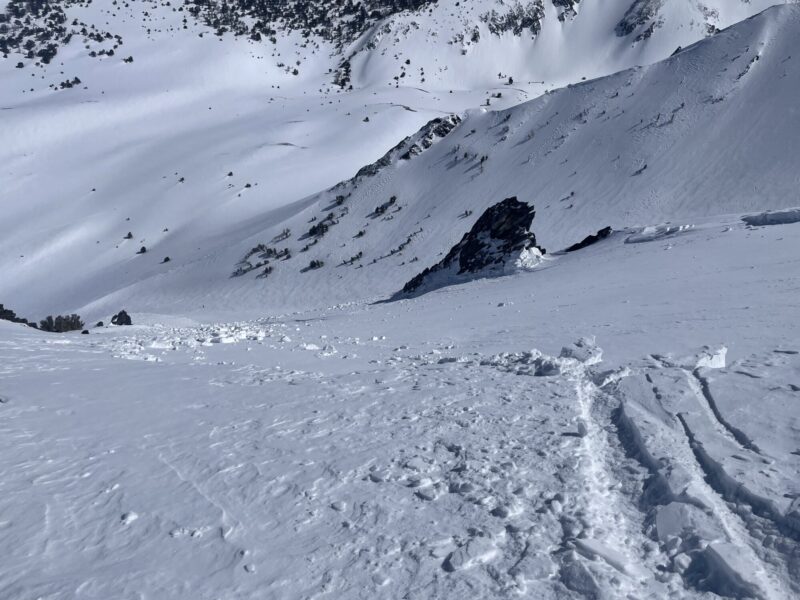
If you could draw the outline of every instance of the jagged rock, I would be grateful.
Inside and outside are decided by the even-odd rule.
[[[128,326],[132,325],[132,321],[126,310],[122,310],[111,318],[111,322],[113,325],[124,326]]]
[[[563,22],[569,17],[570,18],[576,16],[577,12],[575,8],[575,5],[579,4],[580,0],[552,0],[553,6],[562,9],[558,16],[559,20]]]
[[[534,207],[520,201],[514,196],[492,206],[483,213],[470,230],[449,252],[441,262],[425,270],[406,283],[400,294],[409,294],[446,285],[448,280],[456,276],[491,276],[505,273],[510,266],[527,263],[543,254],[544,250],[536,245],[535,236],[529,229],[535,215]]]
[[[612,233],[613,229],[609,226],[599,230],[597,233],[588,236],[581,241],[566,248],[564,252],[573,252],[587,247],[594,244],[603,239],[607,238]]]

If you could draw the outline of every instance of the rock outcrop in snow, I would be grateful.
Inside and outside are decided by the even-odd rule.
[[[9,321],[13,323],[24,324],[29,324],[27,319],[18,317],[14,311],[5,307],[1,302],[0,305],[0,320]]]
[[[535,236],[529,229],[535,215],[534,208],[512,196],[488,208],[459,243],[452,248],[441,262],[425,270],[406,283],[400,294],[418,294],[455,281],[461,276],[470,278],[502,274],[515,265],[530,265],[545,252],[536,245]]]
[[[599,230],[594,234],[588,236],[579,242],[572,245],[564,250],[568,253],[583,249],[596,243],[610,236],[613,230],[609,225]]]

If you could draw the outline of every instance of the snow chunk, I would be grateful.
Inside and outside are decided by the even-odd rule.
[[[487,538],[474,538],[450,554],[443,564],[443,570],[451,572],[468,569],[476,565],[485,563],[490,561],[496,557],[498,553],[497,547]]]
[[[684,233],[693,229],[695,226],[690,224],[686,225],[674,226],[665,224],[663,225],[642,227],[644,228],[626,238],[625,243],[629,244],[650,242]]]
[[[747,215],[742,217],[742,221],[752,226],[765,226],[774,225],[791,224],[800,222],[800,207],[774,211],[767,211],[753,215]]]

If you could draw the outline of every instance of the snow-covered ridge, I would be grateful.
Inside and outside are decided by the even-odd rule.
[[[318,0],[0,0],[0,10],[19,17],[0,21],[0,356],[0,600],[153,598],[175,600],[484,600],[800,598],[800,110],[800,5],[777,7],[717,32],[769,3],[758,0],[378,0],[331,2]]]

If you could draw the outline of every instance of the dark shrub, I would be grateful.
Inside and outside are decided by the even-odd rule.
[[[82,330],[84,326],[83,322],[77,314],[73,314],[69,315],[59,315],[54,318],[49,316],[40,321],[39,328],[44,331],[53,332],[65,332],[69,331]]]

